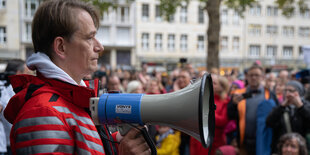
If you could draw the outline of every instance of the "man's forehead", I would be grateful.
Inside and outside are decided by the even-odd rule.
[[[258,68],[254,68],[250,70],[249,69],[248,73],[262,73],[261,69]]]

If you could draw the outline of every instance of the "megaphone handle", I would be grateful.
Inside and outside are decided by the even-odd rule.
[[[157,151],[154,143],[148,133],[145,127],[141,129],[141,131],[143,135],[143,136],[151,150],[151,155],[157,155]]]
[[[142,134],[144,138],[151,150],[151,155],[157,155],[157,151],[154,143],[148,133],[146,128],[145,127],[141,129],[139,129]],[[122,125],[118,125],[118,129],[121,135],[123,136],[128,133],[128,131],[132,128],[134,128],[131,125],[127,124],[120,124]]]

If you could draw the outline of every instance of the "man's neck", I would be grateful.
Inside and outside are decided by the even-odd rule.
[[[256,86],[250,86],[249,89],[252,90],[259,90],[260,89],[260,85]]]

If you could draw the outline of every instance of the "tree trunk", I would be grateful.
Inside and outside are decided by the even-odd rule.
[[[212,68],[219,68],[220,61],[219,58],[219,45],[220,29],[221,25],[220,24],[220,6],[221,0],[208,0],[207,3],[206,8],[209,18],[207,34],[208,38],[207,37],[208,42],[207,55],[207,66],[206,66],[208,71],[211,71]]]

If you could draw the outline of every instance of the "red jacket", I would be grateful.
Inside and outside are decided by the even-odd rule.
[[[45,153],[62,154],[104,154],[104,150],[102,142],[95,126],[91,118],[84,108],[89,108],[89,98],[96,95],[95,94],[94,90],[85,87],[73,85],[68,83],[57,80],[45,78],[41,76],[22,75],[20,76],[14,76],[10,79],[15,92],[18,93],[13,97],[12,97],[4,112],[6,119],[13,124],[10,137],[13,154],[41,154]]]
[[[219,96],[215,94],[214,97],[214,103],[216,104],[215,117],[215,132],[214,139],[212,145],[211,151],[211,155],[214,155],[217,148],[218,148],[221,146],[226,145],[226,137],[224,131],[225,128],[228,122],[227,109],[228,99],[221,100]],[[208,149],[206,149],[203,147],[199,141],[191,137],[190,148],[191,155],[207,155],[208,153]]]

